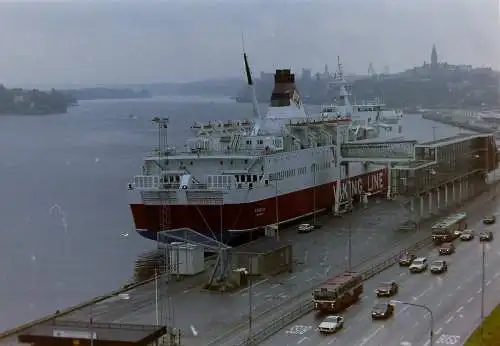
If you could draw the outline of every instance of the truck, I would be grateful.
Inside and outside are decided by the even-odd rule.
[[[432,238],[433,242],[437,245],[447,242],[450,242],[459,237],[462,231],[464,231],[467,227],[467,215],[464,211],[447,217],[434,224],[431,229],[432,233]]]
[[[363,292],[363,282],[361,274],[354,272],[348,271],[329,279],[313,291],[313,301],[314,309],[327,313],[337,313],[342,311],[358,301]]]

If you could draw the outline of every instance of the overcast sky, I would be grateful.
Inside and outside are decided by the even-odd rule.
[[[500,67],[500,31],[498,23],[498,0],[221,0],[165,0],[161,1],[145,0],[94,1],[82,0],[52,2],[16,0],[8,2],[0,0],[0,82],[9,85],[38,84],[105,84],[189,81],[199,79],[242,75],[241,48],[241,32],[245,33],[246,48],[254,71],[271,71],[278,67],[311,67],[315,70],[323,70],[325,62],[334,70],[336,56],[340,55],[347,72],[366,73],[370,61],[379,72],[386,64],[394,72],[429,60],[432,43],[436,44],[440,60],[457,63]]]

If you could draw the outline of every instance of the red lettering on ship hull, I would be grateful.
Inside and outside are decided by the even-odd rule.
[[[163,207],[170,209],[166,214],[171,218],[165,222],[169,229],[189,228],[205,235],[217,238],[229,231],[245,232],[263,228],[267,225],[276,223],[276,197],[266,199],[250,203],[217,205],[168,205]],[[333,210],[335,197],[336,181],[318,186],[314,189],[310,188],[278,196],[278,216],[280,222],[299,219],[312,214],[315,206],[317,212],[324,210]],[[349,178],[350,184],[345,181],[341,183],[341,204],[348,200],[347,186],[351,185],[351,193],[355,200],[364,193],[379,194],[385,193],[387,184],[387,170],[384,169]],[[155,233],[160,229],[160,217],[161,205],[130,204],[136,228],[140,234],[150,239],[156,239]],[[316,196],[316,203],[312,200]]]

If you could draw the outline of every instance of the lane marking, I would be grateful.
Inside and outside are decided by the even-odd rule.
[[[430,344],[430,340],[427,340],[424,345],[425,346],[429,346]]]
[[[329,345],[334,343],[336,340],[334,337],[333,339],[328,342]]]
[[[308,339],[308,337],[304,337],[300,339],[297,343],[297,344],[301,344],[303,342]]]
[[[500,275],[500,272],[498,272],[493,275],[493,279],[497,279]]]
[[[461,285],[459,285],[458,287],[457,285],[457,290],[460,290],[461,289]]]
[[[256,297],[257,297],[261,295],[265,293],[263,292],[257,292],[253,295]]]
[[[287,279],[287,281],[292,281],[296,279],[296,276],[295,275]]]
[[[383,325],[379,327],[373,332],[365,338],[363,338],[362,343],[357,346],[363,346],[367,344],[375,335],[383,329],[384,329],[384,325]]]
[[[449,324],[454,318],[454,316],[450,316],[445,322],[447,324]]]
[[[461,306],[455,311],[458,313],[459,313],[464,309],[463,306]]]
[[[402,272],[399,274],[399,277],[403,277],[405,274],[406,273]]]
[[[490,280],[486,282],[487,287],[488,286],[493,282]]]
[[[470,297],[467,301],[467,303],[471,303],[474,299],[474,297]]]
[[[480,294],[481,293],[481,289],[480,289],[476,291],[476,294]]]
[[[275,289],[281,285],[279,284],[274,284],[270,287],[273,289]]]
[[[441,333],[442,331],[442,327],[441,327],[437,329],[435,333],[437,335]]]

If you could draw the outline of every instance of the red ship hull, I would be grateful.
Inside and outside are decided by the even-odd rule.
[[[157,231],[164,229],[188,228],[205,235],[226,241],[228,236],[245,233],[261,229],[270,224],[275,224],[278,217],[280,223],[291,222],[311,215],[315,212],[328,211],[334,210],[336,182],[326,184],[278,196],[278,202],[275,197],[242,204],[206,205],[154,205],[134,204],[130,205],[137,231],[146,238],[155,240]],[[351,195],[355,203],[359,201],[363,193],[369,193],[373,195],[382,195],[387,193],[388,174],[386,169],[381,169],[346,179],[342,183],[340,189],[340,204],[345,203],[349,195],[346,186],[351,186]],[[164,222],[160,220],[162,207],[167,209],[163,214]],[[276,213],[276,205],[278,205],[278,213]],[[314,204],[314,195],[317,200]],[[349,179],[351,184],[346,184]]]

